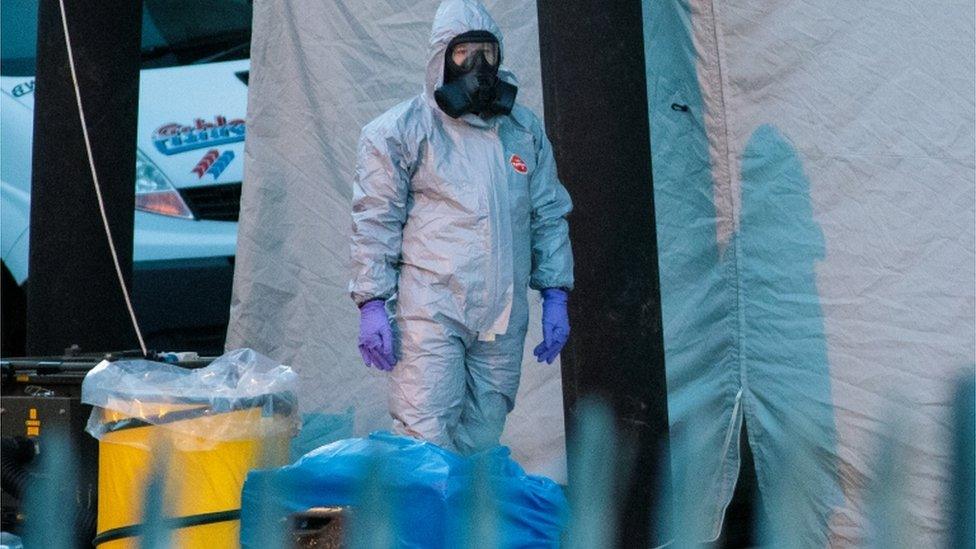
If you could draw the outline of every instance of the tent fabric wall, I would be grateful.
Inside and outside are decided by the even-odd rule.
[[[306,2],[283,0],[255,3],[245,156],[245,178],[227,348],[249,347],[293,367],[301,379],[300,401],[306,419],[297,446],[299,452],[344,437],[361,435],[391,426],[386,403],[386,375],[363,366],[356,347],[359,314],[348,295],[350,214],[356,143],[362,126],[392,106],[422,91],[430,29],[437,2],[431,0]],[[538,365],[529,353],[540,336],[538,296],[530,296],[532,311],[520,392],[502,439],[525,469],[565,481],[565,446],[559,365]],[[499,0],[485,2],[505,34],[505,65],[519,77],[518,101],[543,116],[536,7],[533,1]]]
[[[969,1],[898,3],[875,1],[838,4],[821,0],[644,0],[645,41],[673,458],[676,469],[683,466],[691,520],[700,540],[716,538],[737,477],[739,428],[746,422],[763,498],[770,504],[792,496],[793,519],[803,546],[855,547],[870,541],[866,503],[879,480],[878,450],[886,439],[896,439],[906,460],[892,470],[905,476],[907,523],[913,546],[938,547],[946,531],[949,446],[948,408],[953,381],[974,374],[974,231],[976,194],[974,136],[974,5]]]

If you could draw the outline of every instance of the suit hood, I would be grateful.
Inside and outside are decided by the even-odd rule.
[[[444,65],[447,46],[454,37],[469,31],[478,30],[488,31],[497,38],[502,61],[505,61],[505,48],[502,34],[497,24],[479,0],[445,0],[439,7],[435,15],[430,36],[424,93],[426,101],[434,108],[439,110],[434,97],[434,91],[443,84]],[[517,86],[518,82],[514,75],[502,65],[499,69],[498,78]]]

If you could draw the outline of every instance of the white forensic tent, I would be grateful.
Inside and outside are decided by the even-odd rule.
[[[947,408],[953,379],[974,374],[974,200],[974,17],[972,1],[906,3],[775,0],[644,0],[645,49],[673,461],[690,472],[680,490],[693,505],[688,520],[702,541],[716,537],[739,472],[738,437],[746,424],[764,497],[792,476],[788,463],[798,448],[811,457],[796,514],[804,546],[854,547],[865,542],[865,491],[876,479],[875,454],[895,409],[911,432],[907,468],[911,530],[919,546],[936,546],[945,530],[949,440]],[[420,90],[434,1],[343,1],[314,3],[285,0],[255,3],[244,186],[228,348],[246,346],[293,366],[301,378],[305,429],[296,445],[299,449],[388,427],[384,376],[362,366],[356,347],[357,312],[347,294],[351,187],[357,137],[364,123]],[[503,439],[526,469],[565,481],[562,399],[559,368],[538,365],[526,358],[519,397]],[[543,115],[535,1],[486,1],[506,37],[506,65],[520,78],[519,101]],[[539,339],[537,298],[534,303],[527,350]]]
[[[949,402],[955,380],[974,374],[974,164],[974,2],[846,2],[779,0],[644,0],[645,45],[669,395],[672,450],[689,469],[685,489],[700,540],[716,538],[737,478],[740,426],[745,421],[762,495],[773,499],[788,482],[801,546],[857,547],[867,543],[866,497],[879,480],[877,456],[883,440],[901,433],[910,546],[936,547],[946,531],[949,477]]]

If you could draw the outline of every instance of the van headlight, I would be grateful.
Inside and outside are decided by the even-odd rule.
[[[164,174],[142,151],[137,149],[137,155],[135,185],[135,206],[137,210],[168,216],[189,219],[194,219],[193,215],[179,193]]]

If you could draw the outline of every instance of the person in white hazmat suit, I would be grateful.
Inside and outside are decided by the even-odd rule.
[[[424,93],[390,109],[364,127],[360,140],[354,186],[351,295],[361,312],[359,347],[366,365],[390,371],[390,408],[395,430],[467,454],[497,445],[518,388],[528,316],[527,287],[543,291],[543,341],[534,351],[539,361],[553,362],[569,336],[566,302],[573,285],[573,263],[566,218],[572,207],[568,193],[558,180],[551,145],[537,116],[516,102],[515,76],[500,67],[504,52],[500,30],[481,3],[470,0],[446,0],[437,10],[433,24]]]

